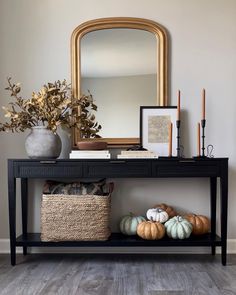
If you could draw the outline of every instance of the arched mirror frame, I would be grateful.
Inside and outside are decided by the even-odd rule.
[[[84,35],[90,32],[98,30],[118,28],[124,28],[145,30],[154,34],[158,40],[157,45],[157,87],[158,91],[157,100],[157,105],[166,106],[168,98],[167,95],[168,86],[167,69],[167,34],[164,28],[156,22],[149,20],[140,18],[122,17],[113,17],[111,18],[104,18],[92,20],[81,24],[73,31],[71,38],[71,61],[72,91],[74,97],[79,98],[81,93],[81,87],[80,83],[81,79],[81,40]],[[119,147],[139,144],[139,138],[103,138],[98,140],[102,140],[107,142],[109,147]],[[78,129],[74,129],[73,136],[73,145],[75,148],[77,142],[82,140]]]

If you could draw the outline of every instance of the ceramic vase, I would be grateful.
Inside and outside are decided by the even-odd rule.
[[[34,159],[41,158],[58,158],[60,154],[62,145],[60,137],[44,126],[34,126],[36,127],[32,127],[30,134],[28,135],[26,139],[25,144],[26,151],[29,157],[30,158]]]

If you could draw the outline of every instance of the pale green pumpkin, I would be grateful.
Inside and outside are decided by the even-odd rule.
[[[190,237],[193,227],[191,223],[182,217],[180,216],[175,216],[167,221],[165,224],[166,232],[169,237],[175,239],[185,239]]]
[[[146,220],[143,216],[135,216],[134,214],[130,213],[130,214],[125,216],[121,219],[120,226],[120,230],[123,234],[128,235],[136,235],[137,233],[137,228],[138,224]]]

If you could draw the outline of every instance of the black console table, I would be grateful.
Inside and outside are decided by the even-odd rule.
[[[215,247],[220,245],[221,249],[222,264],[226,266],[227,220],[228,190],[228,158],[215,158],[175,159],[148,159],[106,160],[102,159],[76,160],[46,160],[12,159],[8,160],[8,173],[9,207],[10,239],[11,260],[11,264],[15,266],[16,260],[16,247],[23,247],[23,254],[27,255],[27,247],[48,247],[63,246],[67,247],[84,246],[94,247],[105,246],[125,246],[123,247],[144,246],[209,246],[213,256],[215,253]],[[33,178],[45,179],[72,178],[151,178],[202,177],[209,178],[210,182],[211,231],[211,233],[197,237],[193,237],[183,240],[175,240],[165,237],[164,239],[156,241],[147,241],[137,237],[127,237],[118,233],[113,233],[108,241],[80,241],[42,242],[40,239],[40,233],[28,233],[27,229],[28,201],[28,179]],[[16,178],[21,178],[22,225],[22,235],[16,238]],[[220,198],[221,210],[220,214],[221,232],[221,237],[216,235],[216,211],[217,189],[217,178],[220,178]]]

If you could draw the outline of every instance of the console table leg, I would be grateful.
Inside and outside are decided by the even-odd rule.
[[[215,177],[211,177],[210,180],[210,188],[211,202],[210,206],[211,210],[211,238],[213,242],[215,240],[216,232],[216,206],[217,188],[217,178]],[[212,255],[215,255],[215,249],[216,249],[215,245],[212,245],[211,250]]]
[[[10,239],[10,245],[11,261],[11,265],[15,266],[16,262],[16,213],[16,179],[14,178],[14,174],[12,162],[9,162],[8,169],[8,190],[9,210],[9,219]]]
[[[224,265],[225,266],[227,262],[227,254],[226,245],[223,245],[222,248],[222,265]]]
[[[15,266],[16,262],[16,248],[14,244],[13,246],[12,242],[10,246],[11,256],[11,265],[14,266]]]
[[[23,246],[23,255],[27,255],[27,246]]]
[[[28,179],[26,178],[22,178],[21,181],[21,193],[22,211],[22,233],[24,238],[28,237],[27,236],[27,231],[28,213]],[[23,255],[27,255],[27,246],[23,246]]]
[[[222,250],[222,264],[225,265],[226,265],[226,261],[227,257],[226,258],[227,252],[227,220],[228,200],[228,165],[222,163],[222,172],[220,180],[221,180],[221,227],[221,233],[222,247],[221,252]]]

